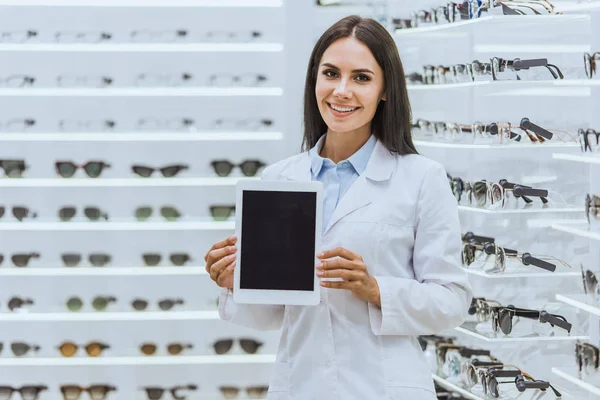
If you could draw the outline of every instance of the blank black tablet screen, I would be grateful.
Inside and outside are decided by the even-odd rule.
[[[243,196],[241,242],[241,262],[240,289],[258,289],[310,291],[314,290],[316,202],[316,192],[259,191],[245,190]]]

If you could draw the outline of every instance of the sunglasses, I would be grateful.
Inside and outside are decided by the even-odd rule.
[[[84,170],[88,177],[93,178],[99,177],[105,168],[110,168],[110,164],[106,163],[103,161],[89,161],[84,164],[76,164],[70,161],[56,161],[55,166],[56,170],[59,175],[64,178],[69,178],[74,175],[78,168],[82,168]]]
[[[449,348],[446,352],[444,361],[441,365],[441,370],[446,377],[455,377],[462,376],[464,381],[464,372],[469,362],[477,364],[490,365],[496,365],[500,362],[491,355],[489,350],[475,349],[464,347],[458,348]],[[470,360],[475,356],[483,356],[488,357],[491,361],[480,361],[477,359]]]
[[[61,353],[63,357],[71,357],[75,355],[80,347],[84,349],[88,356],[92,357],[96,357],[101,355],[103,351],[110,348],[110,346],[106,344],[98,342],[91,342],[85,345],[79,345],[73,342],[63,342],[58,348]]]
[[[159,171],[163,176],[167,178],[176,176],[180,171],[189,169],[189,166],[184,164],[178,164],[174,165],[171,165],[159,168],[152,167],[139,165],[134,165],[131,167],[133,172],[138,175],[145,178],[150,177],[154,171]]]
[[[108,296],[96,296],[92,301],[92,307],[97,311],[105,311],[109,304],[117,301],[116,297]],[[66,304],[67,308],[71,311],[80,311],[83,307],[83,301],[78,297],[72,297],[67,300]]]
[[[583,265],[580,265],[582,276],[582,280],[585,294],[593,301],[600,301],[600,289],[597,278],[594,272],[588,270],[584,270]]]
[[[510,335],[514,326],[513,322],[513,318],[520,318],[520,317],[537,320],[541,323],[549,323],[552,327],[556,326],[565,330],[570,333],[572,326],[564,317],[556,314],[551,314],[544,310],[540,311],[527,309],[517,308],[511,305],[504,307],[493,307],[491,313],[492,327],[495,333],[501,331],[506,335]]]
[[[591,223],[591,216],[595,219],[600,221],[600,196],[587,194],[586,196],[585,203],[586,217],[590,225]]]
[[[515,378],[523,373],[519,369],[513,370],[507,370],[492,368],[487,370],[483,369],[478,370],[478,380],[481,384],[484,395],[488,394],[493,398],[500,398],[499,384],[510,383],[514,383],[516,380],[500,382],[496,378]]]
[[[38,214],[34,212],[31,212],[27,207],[21,206],[16,206],[12,207],[12,214],[19,222],[23,221],[23,219],[28,217],[33,218],[37,218]],[[0,219],[4,216],[6,211],[6,207],[4,206],[0,206]]]
[[[169,343],[166,347],[168,354],[173,355],[179,355],[186,349],[193,349],[193,344],[189,343]],[[157,345],[152,343],[142,343],[139,348],[143,355],[149,356],[154,355],[157,351]]]
[[[467,364],[465,377],[467,378],[465,383],[467,388],[470,389],[480,383],[487,386],[487,382],[484,383],[482,380],[482,375],[480,375],[480,370],[499,369],[505,368],[509,366],[502,363],[503,362],[497,361],[482,362],[475,360]]]
[[[175,208],[171,206],[162,206],[160,209],[160,213],[163,217],[169,221],[175,221],[181,217],[181,213]],[[135,216],[138,221],[144,221],[151,217],[153,213],[152,207],[148,206],[140,206],[135,211]]]
[[[224,398],[228,400],[233,399],[237,399],[241,391],[245,390],[246,394],[246,398],[251,399],[261,399],[265,397],[268,391],[268,386],[251,386],[244,388],[237,387],[233,386],[220,386],[219,389]]]
[[[241,338],[243,339],[238,339],[240,346],[245,353],[250,354],[255,354],[263,344],[263,343],[256,340],[245,338]],[[232,347],[233,347],[234,339],[222,339],[215,342],[214,341],[213,348],[216,354],[221,355],[225,354],[231,351]]]
[[[597,347],[591,344],[579,341],[576,342],[575,354],[579,370],[580,377],[583,371],[588,375],[593,374],[599,368],[600,364],[600,349]]]
[[[220,221],[224,221],[228,219],[235,214],[235,205],[219,205],[217,206],[210,206],[210,213],[214,220]]]
[[[164,311],[168,311],[172,309],[176,305],[184,305],[184,299],[164,299],[157,302],[158,306],[160,310]],[[147,309],[149,302],[144,299],[135,298],[131,303],[132,307],[137,311],[143,311]]]
[[[564,76],[560,70],[556,65],[550,64],[546,58],[534,59],[522,59],[516,58],[512,60],[502,59],[504,58],[493,57],[491,60],[491,71],[493,80],[498,80],[498,76],[500,72],[503,72],[507,69],[517,72],[523,70],[527,70],[531,68],[542,67],[546,68],[551,74],[554,79],[564,79]]]
[[[18,388],[8,386],[0,386],[0,400],[10,400],[15,392],[20,394],[22,400],[38,400],[41,392],[48,390],[48,387],[44,385],[29,385]]]
[[[96,267],[102,267],[110,263],[112,258],[111,255],[102,253],[92,253],[88,255],[88,260],[90,264]],[[78,253],[64,253],[60,255],[63,262],[66,267],[73,267],[78,266],[82,259],[82,255]]]
[[[543,204],[547,204],[548,191],[541,189],[535,189],[529,186],[525,186],[503,181],[496,183],[488,182],[483,180],[472,183],[463,182],[462,189],[468,193],[469,204],[474,204],[479,207],[495,208],[496,207],[504,207],[507,199],[507,194],[512,191],[514,198],[522,198],[528,205],[534,201],[528,197],[539,197]]]
[[[116,387],[107,385],[91,385],[88,387],[83,387],[75,385],[61,385],[59,388],[63,396],[63,400],[79,400],[83,392],[87,392],[91,400],[105,400],[110,392],[117,390]]]
[[[482,322],[489,321],[491,318],[492,311],[494,307],[501,307],[500,303],[494,300],[490,300],[483,298],[476,298],[474,297],[471,302],[468,312],[469,315],[476,315],[478,322]]]
[[[187,262],[192,260],[188,253],[173,253],[168,257],[171,263],[176,266],[182,266]],[[142,255],[143,261],[146,266],[155,266],[159,264],[162,259],[162,255],[157,253],[144,253]]]
[[[14,254],[11,256],[11,260],[14,266],[19,267],[27,267],[29,263],[29,261],[33,258],[40,258],[40,254],[32,252],[33,253],[20,253]],[[3,263],[4,259],[4,255],[0,254],[0,265]]]
[[[593,129],[588,129],[586,130],[582,129],[578,129],[579,141],[583,152],[600,151],[600,132],[598,132]],[[597,139],[595,144],[593,142],[593,138]],[[592,137],[592,141],[590,141],[590,137]]]
[[[597,52],[592,54],[586,53],[584,53],[584,63],[586,74],[586,76],[590,79],[592,79],[596,72],[596,61],[600,59],[600,52]]]
[[[10,346],[11,352],[12,350],[13,355],[18,357],[26,355],[31,351],[36,352],[40,350],[40,346],[34,345],[30,345],[26,343],[22,342],[13,342]],[[0,354],[2,351],[4,346],[2,342],[0,342]]]
[[[103,212],[97,207],[84,207],[84,214],[88,219],[92,221],[96,221],[101,219],[108,220],[109,218],[108,214]],[[66,206],[59,209],[58,214],[60,220],[64,222],[65,221],[69,221],[74,218],[77,212],[75,206]]]
[[[538,390],[545,391],[549,388],[553,391],[556,397],[558,398],[562,397],[561,393],[556,390],[548,381],[540,380],[536,380],[530,376],[524,373],[517,376],[514,382],[519,392],[523,392],[528,389],[534,389]]]
[[[265,166],[266,164],[259,160],[246,160],[239,164],[234,164],[227,160],[215,160],[210,163],[216,174],[220,177],[226,177],[230,175],[234,167],[239,167],[241,170],[244,176],[251,177],[256,175],[259,169]]]
[[[38,32],[34,30],[24,30],[22,31],[6,31],[0,32],[0,42],[18,43],[22,43],[27,41],[32,38],[37,36]]]
[[[21,178],[23,173],[28,167],[23,160],[18,160],[14,159],[8,160],[4,160],[0,159],[0,166],[4,171],[5,175],[9,178]]]
[[[486,254],[486,262],[489,255],[494,255],[494,260],[493,267],[483,269],[488,273],[502,273],[506,272],[507,266],[506,258],[514,258],[521,262],[522,265],[527,266],[532,265],[546,271],[553,272],[556,270],[556,264],[549,261],[553,261],[571,269],[571,267],[566,261],[550,256],[534,256],[529,253],[519,253],[515,250],[502,247],[489,243],[482,245],[474,243],[463,244],[462,259],[464,266],[469,266],[477,260],[482,254]]]
[[[198,389],[197,385],[190,384],[183,386],[175,386],[170,388],[154,387],[143,387],[142,390],[145,390],[148,400],[158,400],[162,399],[164,392],[170,392],[171,396],[175,399],[183,399],[186,397],[177,392],[184,390],[196,391]]]
[[[10,311],[15,311],[23,307],[24,306],[29,306],[34,305],[34,301],[33,300],[28,298],[12,297],[7,304]]]

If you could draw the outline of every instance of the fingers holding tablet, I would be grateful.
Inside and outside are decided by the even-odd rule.
[[[235,261],[237,248],[235,246],[237,239],[234,235],[228,238],[214,244],[205,256],[206,265],[205,269],[210,276],[212,280],[216,282],[218,286],[222,287],[233,288],[233,269],[235,266]]]

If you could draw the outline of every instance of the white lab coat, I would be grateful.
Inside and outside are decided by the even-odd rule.
[[[434,387],[429,367],[416,339],[416,335],[434,334],[461,324],[466,317],[472,293],[460,260],[461,244],[457,203],[451,192],[444,168],[438,163],[419,155],[394,156],[378,140],[365,171],[352,185],[340,201],[323,236],[322,250],[341,246],[361,255],[371,275],[376,278],[380,291],[382,307],[356,299],[348,290],[321,288],[321,303],[316,306],[251,305],[234,303],[230,289],[223,289],[219,303],[219,317],[237,324],[263,330],[283,329],[269,388],[268,400],[435,400]],[[311,166],[308,151],[281,161],[265,169],[262,176],[266,180],[311,181]]]

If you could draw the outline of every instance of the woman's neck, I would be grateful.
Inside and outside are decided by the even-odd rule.
[[[341,161],[347,159],[359,150],[369,139],[371,135],[370,129],[360,130],[362,131],[340,132],[335,132],[328,129],[325,143],[320,152],[321,157],[330,159],[336,164]]]

